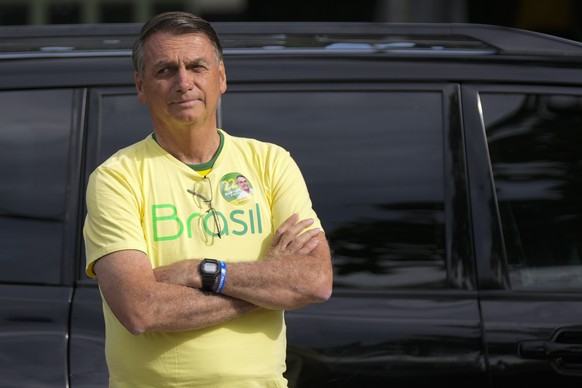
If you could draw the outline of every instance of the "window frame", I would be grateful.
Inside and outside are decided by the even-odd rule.
[[[479,290],[510,290],[514,292],[534,293],[539,292],[575,292],[580,290],[567,290],[546,288],[534,289],[512,289],[501,218],[486,131],[480,97],[481,93],[489,93],[565,95],[582,96],[582,88],[574,86],[520,84],[464,84],[462,88],[462,96],[464,120],[467,131],[467,138],[472,140],[466,143],[470,182],[471,208],[474,221],[474,229],[475,252],[479,276]]]
[[[126,86],[104,87],[89,88],[85,92],[85,97],[83,103],[85,107],[82,119],[85,124],[82,141],[84,145],[82,148],[83,152],[84,163],[80,169],[79,179],[81,184],[79,194],[79,214],[77,228],[77,243],[79,247],[77,257],[79,258],[75,263],[75,278],[78,284],[96,287],[98,283],[93,279],[89,278],[85,273],[85,264],[86,260],[84,244],[82,232],[86,213],[86,189],[89,177],[93,170],[98,166],[103,136],[102,110],[103,106],[102,104],[103,98],[110,96],[134,96],[137,104],[141,104],[138,99],[136,90],[134,85],[128,85]]]

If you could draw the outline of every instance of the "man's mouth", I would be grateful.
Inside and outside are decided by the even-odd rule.
[[[191,98],[184,98],[173,100],[170,101],[170,105],[188,105],[200,102],[202,102],[202,99],[200,98],[195,97]]]

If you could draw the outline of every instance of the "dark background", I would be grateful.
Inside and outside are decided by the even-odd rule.
[[[546,33],[582,41],[582,2],[575,0],[147,0],[146,0],[0,0],[0,25],[94,23],[143,22],[158,12],[173,10],[183,10],[197,14],[212,22],[221,21],[363,21],[407,23],[405,22],[433,22],[482,23],[514,27]]]

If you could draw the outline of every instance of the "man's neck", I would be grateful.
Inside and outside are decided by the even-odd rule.
[[[192,165],[205,163],[212,159],[220,144],[220,137],[216,128],[199,128],[186,131],[176,131],[154,130],[158,144],[174,157],[186,164]]]

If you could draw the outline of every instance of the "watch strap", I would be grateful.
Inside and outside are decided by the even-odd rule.
[[[218,280],[215,287],[213,291],[217,294],[221,293],[224,287],[226,280],[226,263],[223,261],[219,261],[220,267],[219,273]]]

